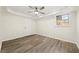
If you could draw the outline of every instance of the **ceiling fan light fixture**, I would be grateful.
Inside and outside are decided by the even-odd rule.
[[[40,7],[38,6],[33,7],[35,6],[29,6],[32,10],[33,8],[33,12],[36,16],[37,15],[41,14],[39,15],[44,14],[46,13],[42,12],[42,10],[46,8],[43,6]]]

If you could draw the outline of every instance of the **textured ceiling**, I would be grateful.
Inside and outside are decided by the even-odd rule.
[[[74,7],[62,6],[45,6],[45,8],[46,9],[40,10],[46,14],[40,14],[37,16],[33,13],[29,13],[28,11],[34,10],[32,9],[27,6],[8,6],[6,7],[8,11],[9,12],[19,15],[30,17],[36,19],[34,18],[39,18],[52,15],[57,14],[63,12],[64,12],[68,11],[66,12],[74,10]],[[40,8],[40,6],[36,6],[39,8]]]

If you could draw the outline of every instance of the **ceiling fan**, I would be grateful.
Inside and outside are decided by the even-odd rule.
[[[38,7],[40,6],[27,6],[33,10],[27,11],[30,13],[34,13],[36,15],[41,14],[45,14],[45,13],[41,11],[46,8],[44,6]]]

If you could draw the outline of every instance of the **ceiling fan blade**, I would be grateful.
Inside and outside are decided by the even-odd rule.
[[[30,7],[32,9],[33,9],[35,8],[31,6],[27,6]]]
[[[35,11],[31,10],[29,11],[27,11],[27,13],[31,13]]]
[[[45,8],[45,7],[44,6],[39,9],[41,10]]]
[[[40,12],[39,13],[44,14],[46,13],[42,12],[38,11]]]

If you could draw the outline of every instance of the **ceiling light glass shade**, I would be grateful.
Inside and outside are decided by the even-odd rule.
[[[35,12],[36,16],[38,13],[39,12]]]

